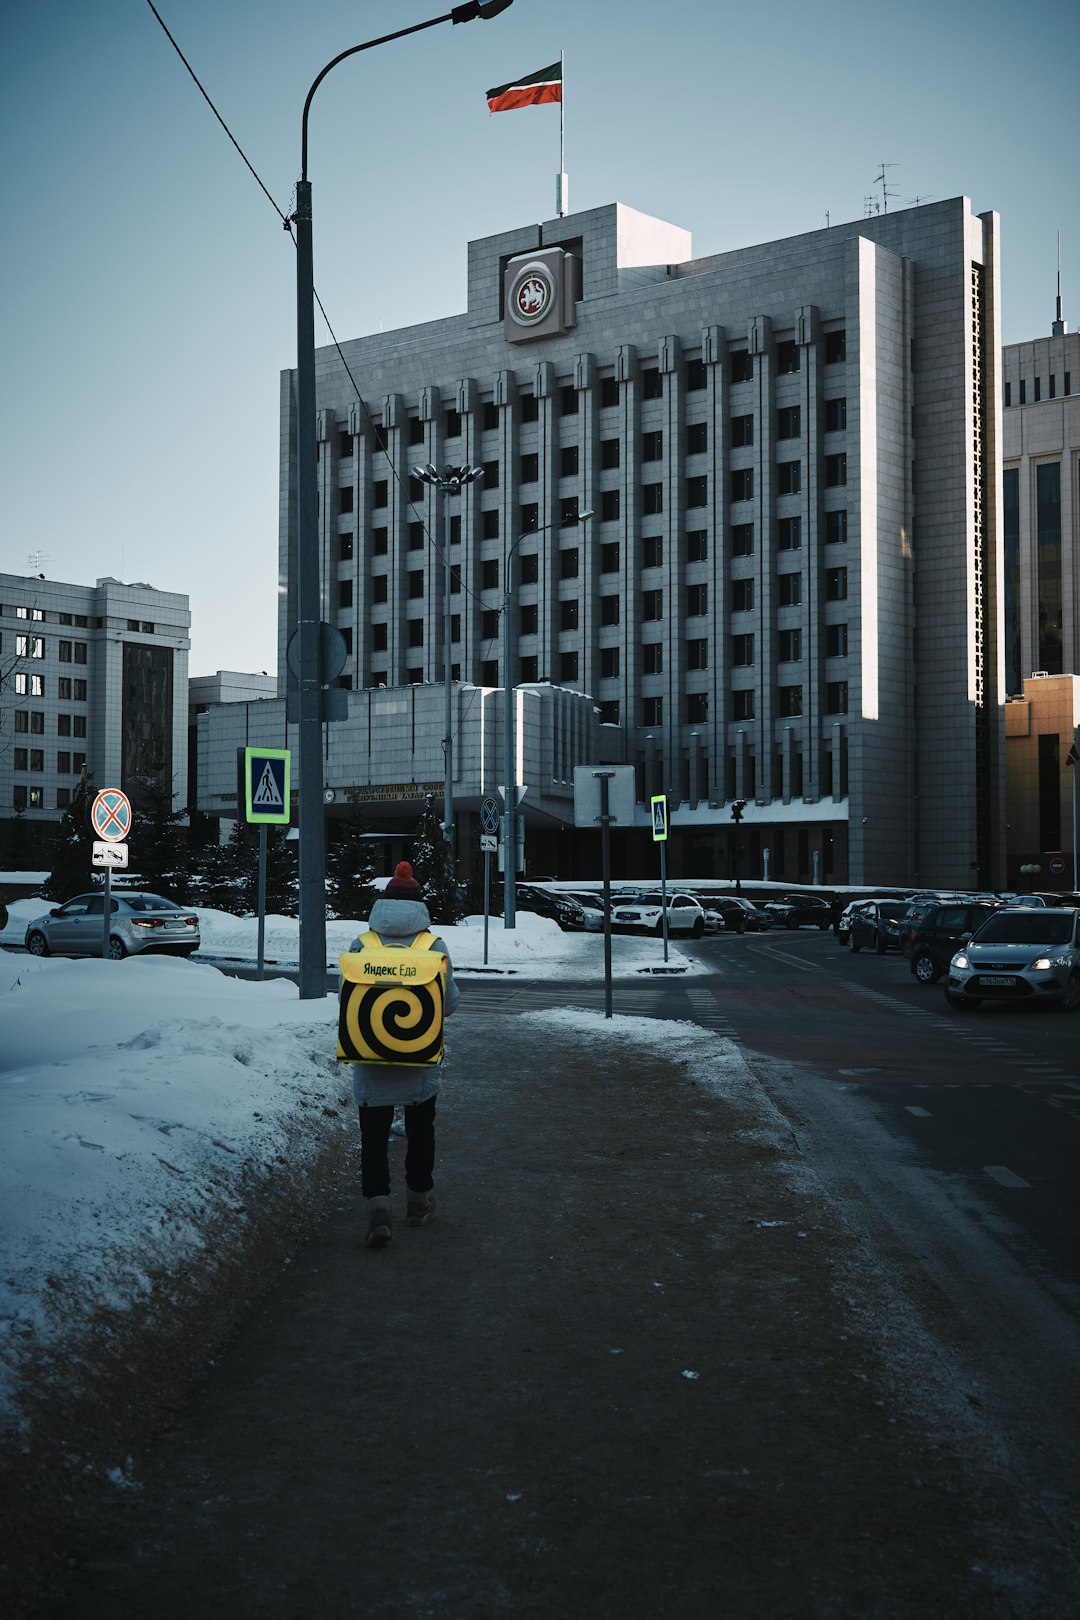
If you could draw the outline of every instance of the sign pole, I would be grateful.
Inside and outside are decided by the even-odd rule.
[[[490,875],[490,850],[485,847],[484,854],[484,937],[483,960],[484,965],[488,965],[490,897],[489,891]]]
[[[662,910],[663,959],[666,965],[669,959],[669,932],[667,906],[666,851],[666,841],[661,841],[660,847],[661,890]]]
[[[609,1020],[612,1016],[612,952],[610,878],[610,839],[609,784],[612,772],[594,772],[600,783],[600,815],[602,850],[602,868],[604,923],[605,1018]]]
[[[103,959],[108,960],[109,956],[109,948],[111,909],[111,866],[105,865],[105,887],[103,929],[103,946],[102,951]]]
[[[264,976],[265,915],[266,903],[267,833],[267,826],[265,822],[259,825],[258,880],[258,929],[257,952],[257,980],[262,981]]]

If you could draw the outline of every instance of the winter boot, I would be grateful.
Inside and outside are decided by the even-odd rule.
[[[385,1248],[392,1239],[392,1220],[389,1196],[377,1196],[366,1201],[367,1215],[367,1228],[364,1240],[366,1248]]]
[[[408,1188],[407,1197],[407,1221],[410,1226],[418,1227],[428,1224],[433,1217],[435,1210],[435,1197],[433,1191],[419,1192]]]

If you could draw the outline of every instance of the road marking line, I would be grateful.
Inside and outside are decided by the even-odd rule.
[[[983,1171],[1005,1187],[1030,1189],[1031,1184],[1004,1166],[984,1166]]]
[[[824,970],[815,964],[809,964],[789,954],[774,947],[758,946],[753,949],[788,962],[803,971],[819,973]]]
[[[907,1112],[917,1117],[932,1117],[931,1112],[920,1106],[912,1105],[905,1105]]]

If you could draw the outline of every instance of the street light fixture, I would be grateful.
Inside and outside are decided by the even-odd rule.
[[[444,809],[443,828],[444,838],[452,847],[454,832],[452,775],[453,771],[453,745],[451,661],[451,570],[448,534],[443,534],[444,575],[444,672],[445,682],[444,715],[445,732],[443,741],[444,759]],[[446,496],[459,494],[466,485],[483,478],[483,467],[469,465],[447,466],[441,475],[432,464],[411,468],[411,476],[432,487]]]
[[[519,535],[507,552],[504,567],[503,638],[504,716],[504,810],[503,814],[504,892],[503,917],[504,929],[516,928],[517,806],[517,785],[515,779],[515,746],[514,685],[512,681],[513,636],[512,587],[513,559],[522,541],[557,527],[574,526],[557,523],[550,523]],[[585,524],[594,514],[591,508],[577,514],[574,524]]]
[[[339,54],[320,72],[309,89],[302,114],[301,176],[296,189],[296,211],[285,227],[295,226],[297,263],[297,370],[296,393],[297,518],[296,584],[299,657],[298,695],[299,859],[299,998],[322,999],[326,990],[325,830],[323,820],[321,621],[321,585],[319,568],[312,218],[312,194],[308,174],[308,119],[314,93],[330,71],[347,57],[447,22],[457,24],[493,18],[509,7],[513,0],[467,0],[445,14],[358,45]]]

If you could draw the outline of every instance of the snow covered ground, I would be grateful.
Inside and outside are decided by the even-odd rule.
[[[18,1423],[18,1366],[57,1355],[72,1324],[63,1301],[76,1297],[89,1313],[97,1304],[134,1312],[162,1272],[176,1274],[197,1263],[213,1230],[243,1221],[250,1180],[285,1158],[295,1174],[324,1150],[328,1134],[351,1124],[348,1079],[334,1060],[336,997],[302,1002],[292,981],[269,978],[261,983],[230,977],[213,963],[254,962],[258,923],[201,908],[203,950],[195,961],[140,955],[121,962],[33,958],[14,950],[0,954],[0,1425]],[[548,920],[521,913],[514,932],[490,923],[487,972],[497,976],[594,981],[603,974],[603,935],[567,935]],[[485,976],[482,918],[441,930],[462,983]],[[656,939],[614,938],[612,972],[622,980],[663,968],[662,945]],[[612,1020],[578,1012],[584,1039],[632,1033],[635,1041],[657,1040],[662,1031],[648,1020]],[[265,948],[268,965],[297,964],[297,920],[269,917]],[[21,946],[28,920],[50,909],[39,900],[13,901],[1,944]],[[332,966],[358,930],[352,921],[328,924],[328,957]],[[668,968],[690,973],[703,970],[671,945]],[[715,1070],[716,1038],[690,1031],[710,1053]]]

